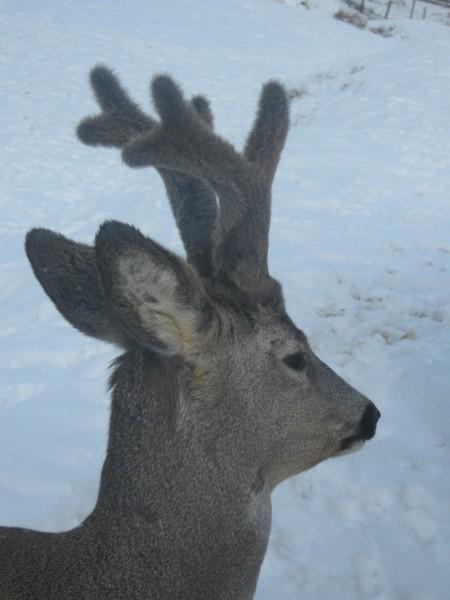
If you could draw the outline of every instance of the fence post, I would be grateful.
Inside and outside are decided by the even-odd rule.
[[[387,19],[388,19],[391,7],[394,1],[390,0],[388,3],[384,18]]]
[[[427,7],[424,7],[423,11],[423,15],[422,17],[424,21],[426,19],[427,11]]]
[[[410,18],[411,20],[414,16],[415,7],[416,3],[416,0],[412,0],[412,4],[410,14]]]
[[[366,0],[361,0],[359,10],[362,13],[364,13],[365,1]]]

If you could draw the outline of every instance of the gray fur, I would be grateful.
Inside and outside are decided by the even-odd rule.
[[[34,273],[63,316],[82,332],[111,341],[127,350],[116,362],[110,381],[112,396],[109,438],[96,507],[79,528],[56,534],[0,527],[0,599],[100,600],[105,599],[166,600],[251,600],[270,535],[272,490],[278,483],[326,459],[357,448],[374,435],[379,413],[372,403],[340,378],[314,354],[304,333],[286,315],[280,286],[266,271],[271,184],[287,132],[287,102],[283,87],[272,81],[264,87],[256,120],[242,156],[212,132],[209,105],[202,99],[186,104],[178,87],[166,76],[155,79],[152,92],[161,121],[160,125],[141,113],[107,69],[93,71],[93,85],[104,114],[84,122],[86,141],[123,147],[128,163],[156,165],[165,179],[183,240],[190,265],[131,226],[111,221],[101,226],[93,247],[79,244],[44,229],[28,233],[26,248]],[[211,208],[216,193],[219,197],[220,211]],[[202,226],[202,197],[207,215]]]

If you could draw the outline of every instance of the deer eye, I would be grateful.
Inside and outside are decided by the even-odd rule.
[[[290,368],[300,372],[306,367],[307,363],[307,357],[305,353],[301,352],[299,352],[286,356],[282,361]]]

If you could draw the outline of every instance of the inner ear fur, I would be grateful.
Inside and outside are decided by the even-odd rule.
[[[123,327],[140,346],[147,347],[163,354],[171,354],[190,355],[198,342],[198,332],[211,310],[207,297],[199,277],[184,260],[144,235],[134,227],[114,221],[108,221],[100,227],[95,243],[97,262],[104,290],[114,312],[120,320]]]
[[[46,293],[66,320],[81,332],[93,337],[116,344],[122,347],[128,347],[131,342],[112,312],[108,301],[102,289],[96,261],[95,251],[93,247],[85,244],[78,243],[47,229],[33,229],[26,235],[25,250],[35,275]]]

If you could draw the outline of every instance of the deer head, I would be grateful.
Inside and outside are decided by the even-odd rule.
[[[130,225],[108,221],[100,227],[93,247],[76,243],[47,230],[31,230],[25,247],[37,278],[65,318],[83,333],[112,342],[129,351],[137,349],[161,356],[182,374],[182,383],[175,411],[175,432],[190,431],[211,455],[228,453],[266,482],[270,489],[288,477],[309,468],[323,460],[357,448],[374,435],[379,413],[374,404],[344,381],[315,355],[305,334],[291,320],[285,310],[281,288],[268,272],[268,242],[272,183],[288,129],[288,99],[282,85],[272,80],[263,87],[256,118],[242,153],[213,132],[213,117],[207,101],[200,95],[187,102],[178,86],[166,75],[154,77],[151,90],[159,122],[148,116],[130,99],[114,75],[103,66],[92,70],[91,81],[102,114],[84,119],[78,129],[78,137],[87,144],[119,147],[126,164],[134,168],[154,166],[162,177],[186,252],[186,259],[177,256]]]

